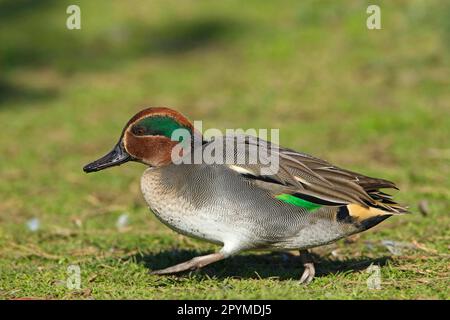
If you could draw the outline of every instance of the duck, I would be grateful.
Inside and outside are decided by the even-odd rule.
[[[379,178],[374,178],[339,167],[319,158],[287,148],[261,138],[242,134],[206,139],[190,120],[177,111],[166,107],[149,107],[135,114],[126,124],[115,147],[104,156],[84,166],[84,172],[92,173],[133,161],[147,165],[140,181],[141,192],[150,209],[161,222],[178,233],[220,245],[221,249],[213,253],[195,257],[189,260],[151,273],[158,275],[174,274],[185,271],[196,270],[244,251],[253,250],[285,251],[298,250],[303,270],[299,283],[309,284],[315,276],[315,268],[310,249],[328,244],[372,228],[393,215],[401,215],[408,212],[407,208],[394,201],[392,196],[380,189],[399,189],[393,182]],[[231,157],[225,161],[211,161],[194,159],[196,154],[205,154],[213,148],[218,155],[219,148],[232,141]],[[239,157],[240,153],[247,156],[265,154],[272,155],[278,164],[271,169],[267,164],[267,156],[250,163],[246,157]]]

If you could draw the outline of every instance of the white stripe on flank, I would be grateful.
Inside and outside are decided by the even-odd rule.
[[[239,166],[235,165],[228,165],[229,168],[241,174],[249,174],[254,176],[258,175],[253,172],[249,170]]]

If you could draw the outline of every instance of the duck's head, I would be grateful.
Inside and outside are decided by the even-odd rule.
[[[193,137],[199,135],[194,130],[193,126],[189,120],[177,111],[168,108],[160,107],[153,107],[142,110],[132,117],[125,126],[118,142],[115,146],[112,151],[99,159],[84,166],[83,170],[88,173],[97,171],[122,164],[129,161],[137,161],[155,167],[159,167],[167,165],[171,163],[172,149],[180,142],[171,139],[175,130],[180,129],[187,130],[186,132]]]

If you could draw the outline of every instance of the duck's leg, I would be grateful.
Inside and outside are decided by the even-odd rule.
[[[304,271],[301,277],[300,282],[301,284],[305,284],[306,285],[310,283],[314,277],[315,273],[315,269],[313,261],[311,256],[308,250],[300,250],[300,258],[302,263],[304,267]]]
[[[176,273],[188,270],[192,270],[199,269],[207,265],[221,260],[225,258],[224,254],[220,252],[211,254],[197,257],[182,263],[163,269],[152,271],[151,274],[157,274],[159,275]]]

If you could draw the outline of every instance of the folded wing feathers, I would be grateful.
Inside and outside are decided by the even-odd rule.
[[[365,207],[369,205],[376,206],[391,212],[405,212],[405,209],[393,201],[391,196],[378,190],[382,188],[391,188],[398,189],[394,183],[383,179],[373,178],[339,168],[325,161],[306,154],[283,148],[267,141],[246,135],[245,139],[240,138],[246,145],[256,147],[256,150],[263,151],[258,154],[276,156],[279,160],[279,171],[264,175],[274,183],[259,182],[259,186],[270,191],[280,190],[272,184],[277,183],[281,184],[293,193],[299,193],[325,200],[340,205],[344,204],[357,203]],[[238,172],[250,171],[255,179],[265,178],[261,174],[262,164],[234,164],[229,167]],[[232,139],[236,140],[236,136],[229,136],[225,139]],[[247,153],[252,151],[246,147]]]

